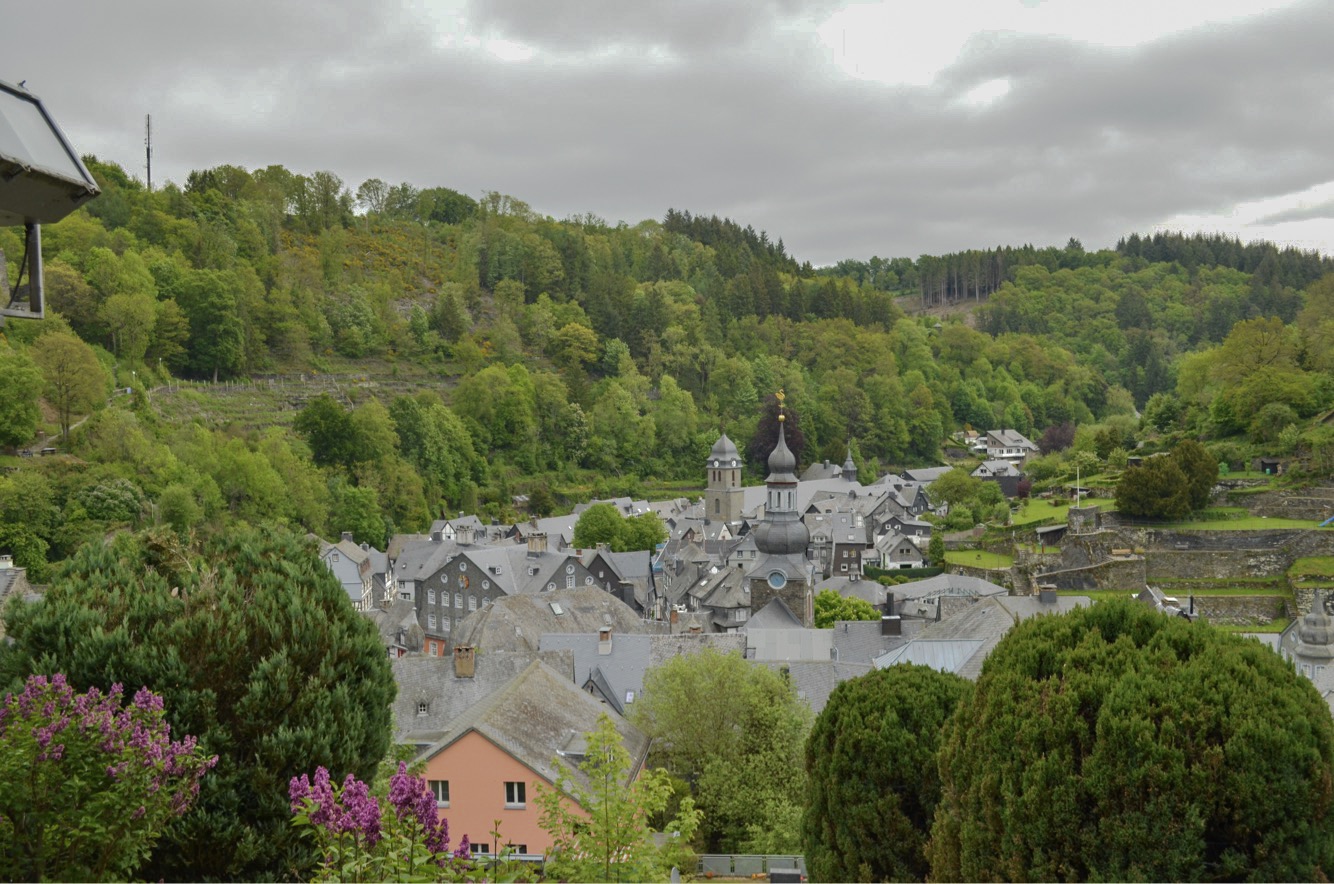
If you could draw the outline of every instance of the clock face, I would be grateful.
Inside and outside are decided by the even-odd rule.
[[[767,581],[770,586],[775,589],[780,589],[786,584],[787,580],[786,576],[781,571],[773,571],[768,576]]]

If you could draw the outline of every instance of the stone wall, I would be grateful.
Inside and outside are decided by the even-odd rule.
[[[951,565],[947,568],[949,573],[957,574],[979,578],[1010,589],[1014,588],[1011,569],[990,569],[960,565]]]
[[[1088,566],[1069,568],[1037,574],[1033,577],[1038,583],[1055,585],[1057,589],[1091,591],[1114,589],[1123,589],[1136,592],[1143,590],[1146,584],[1145,561],[1140,555],[1124,558],[1112,559]]]
[[[1199,550],[1153,549],[1145,553],[1148,580],[1173,580],[1283,577],[1293,559],[1280,550]]]
[[[1268,624],[1279,618],[1292,616],[1286,598],[1274,596],[1195,596],[1193,600],[1195,616],[1215,625],[1252,626]],[[1189,596],[1175,595],[1183,610],[1189,610],[1191,601]]]

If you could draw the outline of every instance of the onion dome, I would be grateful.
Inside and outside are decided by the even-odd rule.
[[[768,459],[768,466],[770,474],[766,479],[766,483],[794,483],[798,481],[794,473],[796,466],[796,458],[786,444],[784,424],[780,422],[778,442]]]

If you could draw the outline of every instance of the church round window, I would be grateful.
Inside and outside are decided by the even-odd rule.
[[[768,575],[767,582],[774,589],[780,589],[785,586],[787,579],[786,575],[779,571],[773,571]]]

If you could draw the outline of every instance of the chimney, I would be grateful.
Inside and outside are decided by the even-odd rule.
[[[1041,605],[1055,605],[1057,600],[1057,590],[1054,584],[1039,584],[1038,600]]]
[[[610,655],[612,651],[612,627],[607,624],[599,628],[599,642],[598,651],[599,655]]]
[[[528,535],[527,542],[527,554],[531,556],[536,556],[548,552],[548,539],[546,534],[541,532],[533,532]]]
[[[341,540],[350,542],[353,541],[353,532],[347,531],[343,531],[341,534]]]
[[[679,613],[674,606],[670,612],[669,622],[674,625],[679,622]]]
[[[902,624],[900,615],[883,615],[881,618],[881,636],[902,636]]]
[[[460,526],[456,531],[456,542],[460,545],[472,545],[474,538],[474,529],[470,526]]]
[[[475,671],[475,647],[463,645],[454,647],[454,673],[456,678],[473,678]]]
[[[433,543],[443,543],[443,532],[439,531],[435,531],[430,533],[430,538]]]

